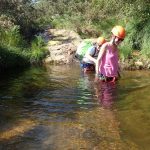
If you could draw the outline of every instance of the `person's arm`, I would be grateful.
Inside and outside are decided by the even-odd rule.
[[[103,44],[98,55],[98,57],[96,61],[96,74],[100,73],[99,72],[99,68],[100,62],[106,50],[106,46],[108,45],[104,44]]]
[[[88,59],[95,63],[96,63],[96,59],[92,57],[88,52],[86,55],[86,56]]]

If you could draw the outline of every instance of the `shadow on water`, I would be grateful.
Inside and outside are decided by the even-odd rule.
[[[11,149],[18,150],[35,150],[33,149],[40,150],[62,150],[73,149],[77,150],[79,149],[96,150],[117,149],[134,150],[143,148],[143,143],[147,145],[145,149],[149,146],[147,142],[150,136],[150,134],[144,133],[148,129],[146,124],[141,124],[147,129],[142,132],[147,138],[144,142],[134,140],[140,136],[141,132],[137,132],[140,134],[135,135],[135,131],[131,128],[133,124],[139,130],[139,125],[136,126],[131,119],[135,117],[139,120],[139,112],[136,116],[132,111],[133,117],[130,116],[131,109],[138,110],[143,111],[149,114],[146,108],[145,103],[142,109],[139,108],[139,104],[143,104],[137,97],[136,104],[133,101],[134,97],[131,96],[138,91],[138,93],[143,92],[147,92],[148,86],[141,83],[140,75],[132,78],[132,74],[128,78],[128,74],[116,84],[94,82],[95,78],[95,74],[82,74],[78,66],[72,65],[74,66],[46,66],[46,68],[32,68],[13,78],[6,79],[6,85],[1,83],[0,90],[1,88],[0,99],[0,113],[1,117],[0,126],[0,150],[7,150]],[[144,81],[148,81],[146,77]],[[5,82],[5,79],[1,81]],[[145,97],[146,100],[149,97]],[[129,134],[130,131],[133,134]],[[126,120],[129,118],[130,121]]]
[[[58,135],[57,130],[63,130],[63,126],[63,122],[68,122],[72,125],[72,122],[76,121],[76,112],[90,108],[94,107],[95,104],[90,102],[90,92],[82,86],[78,88],[80,82],[76,76],[77,72],[75,71],[70,73],[71,68],[68,73],[67,70],[57,66],[54,69],[48,68],[48,74],[47,72],[32,68],[32,70],[29,70],[18,77],[13,77],[13,80],[8,81],[4,88],[6,89],[1,88],[1,116],[1,120],[0,125],[2,130],[0,132],[1,145],[0,149],[20,149],[19,147],[23,145],[27,148],[26,141],[28,144],[31,142],[29,149],[35,148],[41,149],[43,144],[40,142],[43,142],[43,136],[47,136],[47,134],[52,128]],[[51,148],[51,143],[48,143],[48,148]],[[52,141],[56,138],[54,137],[50,140]],[[35,139],[32,143],[30,139]],[[58,124],[62,123],[60,128]],[[64,123],[66,127],[68,123]],[[85,93],[89,95],[87,97]],[[50,123],[52,125],[46,125]],[[83,93],[79,92],[82,90]]]

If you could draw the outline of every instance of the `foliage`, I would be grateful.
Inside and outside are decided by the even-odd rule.
[[[0,68],[4,68],[3,69],[11,67],[24,66],[30,63],[35,64],[41,63],[43,58],[45,57],[46,49],[45,51],[45,47],[44,49],[45,44],[43,40],[40,36],[38,36],[32,41],[31,45],[31,49],[26,49],[19,47],[13,47],[9,45],[1,45],[0,43]]]
[[[14,25],[12,28],[5,29],[1,28],[0,32],[0,36],[1,42],[0,40],[0,45],[6,45],[10,47],[19,47],[23,46],[23,42],[24,42],[19,32],[19,26]]]
[[[32,54],[31,53],[30,46],[31,40],[32,40],[36,30],[37,33],[38,28],[36,24],[36,19],[38,14],[36,10],[33,7],[30,0],[3,0],[1,1],[0,2],[0,39],[0,45],[1,55],[0,53],[1,61],[1,66],[2,68],[6,68],[16,66],[20,66],[28,63]]]
[[[119,6],[118,1],[114,0],[109,1],[99,0],[88,1],[82,0],[73,0],[67,1],[69,0],[63,0],[55,1],[51,0],[47,1],[48,0],[42,0],[42,1],[38,3],[35,7],[41,10],[45,10],[43,12],[44,16],[41,16],[41,21],[45,23],[44,19],[49,20],[50,20],[53,27],[58,28],[68,28],[72,29],[76,31],[85,37],[89,37],[92,36],[96,37],[100,35],[100,34],[104,34],[104,29],[105,29],[109,30],[112,26],[113,25],[111,21],[113,20],[117,20],[119,16],[117,11],[116,11]],[[100,24],[104,23],[103,24],[103,25]],[[112,6],[111,8],[109,7]]]
[[[11,19],[15,25],[18,25],[23,36],[27,39],[32,38],[33,33],[35,33],[37,27],[36,24],[37,13],[33,6],[31,4],[31,0],[1,0],[0,3],[0,14],[2,14],[10,18],[12,18]]]
[[[141,50],[142,48],[141,53],[141,54],[148,58],[149,60],[150,58],[150,29],[149,31],[150,27],[150,22],[148,22],[147,25],[146,24],[143,30],[144,34],[145,33],[142,39],[142,45]]]
[[[63,28],[72,29],[80,34],[84,38],[89,38],[93,37],[104,36],[108,39],[110,38],[110,32],[113,26],[118,24],[123,26],[126,28],[127,34],[125,40],[122,44],[121,49],[121,55],[122,59],[128,58],[132,51],[132,49],[140,51],[144,55],[149,56],[149,40],[150,34],[149,30],[150,11],[150,5],[149,0],[90,0],[92,1],[84,0],[23,0],[0,0],[0,36],[1,40],[0,42],[0,46],[3,50],[3,53],[7,48],[7,52],[12,51],[19,54],[20,56],[24,56],[29,59],[32,63],[41,61],[45,54],[45,50],[43,50],[43,43],[39,37],[34,38],[35,33],[39,30],[39,28],[45,27],[45,25],[49,25],[54,28]],[[30,43],[32,44],[30,49]],[[6,55],[9,53],[5,53]]]
[[[67,28],[72,29],[78,32],[83,38],[92,37],[97,37],[103,35],[108,39],[110,38],[110,33],[111,29],[114,25],[119,24],[125,27],[127,32],[126,40],[122,43],[120,54],[123,60],[127,58],[131,55],[133,49],[136,50],[140,50],[142,54],[147,54],[149,45],[148,44],[150,34],[146,31],[148,19],[150,21],[150,5],[149,0],[134,0],[136,1],[128,0],[94,0],[90,1],[80,0],[59,0],[55,1],[51,0],[42,0],[35,6],[42,9],[44,15],[42,16],[43,20],[49,20],[52,26],[56,28]]]
[[[3,15],[1,18],[0,27],[1,25],[0,32],[0,49],[1,53],[0,54],[0,58],[1,62],[0,63],[0,67],[5,69],[6,68],[17,66],[24,66],[24,65],[29,63],[30,60],[34,61],[34,63],[36,63],[40,62],[44,55],[43,48],[42,46],[44,45],[42,40],[41,37],[36,37],[31,44],[31,51],[30,48],[24,48],[30,46],[25,46],[26,44],[25,39],[24,41],[20,33],[20,29],[19,26],[15,25],[11,22],[10,18]]]
[[[132,52],[132,48],[131,45],[130,45],[128,40],[126,40],[121,44],[120,51],[120,57],[122,61],[126,61],[124,60],[130,58]]]
[[[33,64],[37,63],[41,63],[43,58],[44,58],[44,57],[46,53],[46,49],[44,48],[45,44],[41,36],[36,36],[33,42],[32,41],[31,49],[31,53],[30,62]]]

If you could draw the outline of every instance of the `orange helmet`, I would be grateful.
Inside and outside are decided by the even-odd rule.
[[[97,39],[97,43],[100,45],[104,44],[106,41],[104,37],[100,37]]]
[[[112,30],[111,32],[114,33],[112,34],[122,39],[126,38],[125,37],[125,33],[126,35],[125,30],[122,26],[115,26]]]

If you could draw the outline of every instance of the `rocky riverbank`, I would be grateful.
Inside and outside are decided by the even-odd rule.
[[[49,54],[44,61],[44,63],[50,63],[65,64],[69,64],[74,62],[75,60],[74,54],[75,54],[77,47],[77,46],[82,40],[78,34],[73,31],[67,30],[47,29],[49,30],[46,30],[43,36],[45,40],[47,43],[47,48],[49,52]]]
[[[74,56],[76,51],[77,47],[82,40],[80,36],[75,32],[70,30],[58,29],[47,29],[42,35],[47,44],[47,48],[49,53],[46,58],[45,57],[44,63],[59,64],[69,64],[73,63],[77,61]],[[122,69],[132,70],[143,69],[150,69],[150,59],[145,58],[140,55],[140,53],[136,51],[132,53],[132,56],[125,60],[121,60],[120,63]]]

